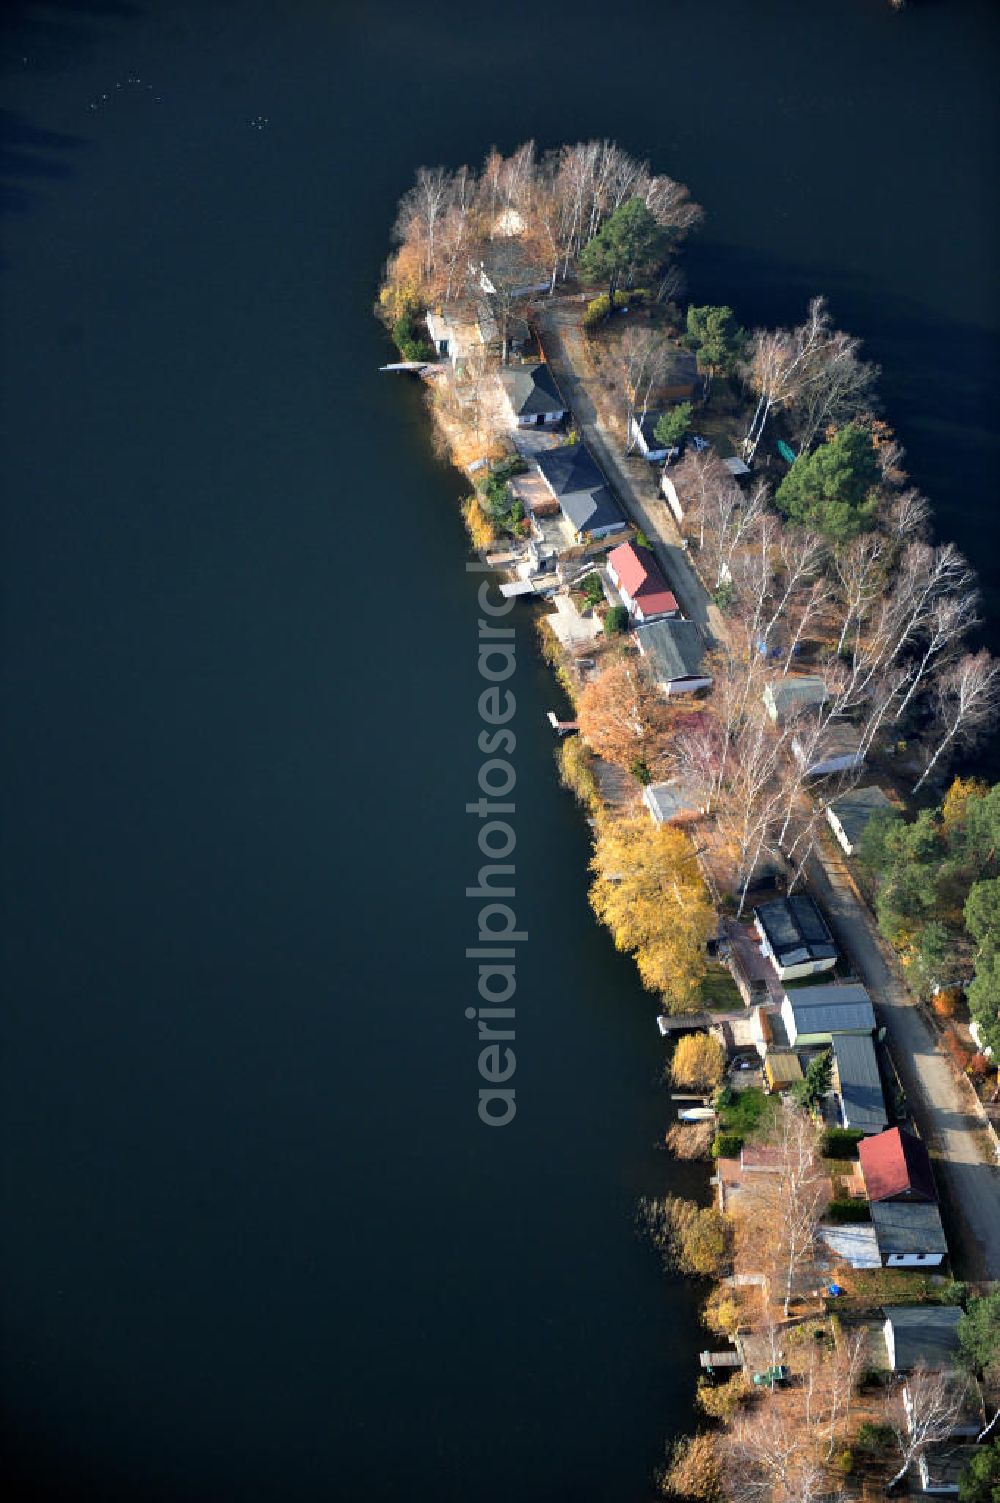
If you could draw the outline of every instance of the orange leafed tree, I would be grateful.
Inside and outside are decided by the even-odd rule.
[[[577,706],[577,716],[581,733],[597,754],[625,768],[629,768],[638,760],[648,763],[655,759],[658,739],[664,734],[668,723],[668,708],[661,694],[646,678],[634,660],[620,659],[612,664],[596,679],[587,684],[580,694]]]

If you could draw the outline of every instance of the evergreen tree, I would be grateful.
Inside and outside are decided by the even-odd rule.
[[[833,437],[810,454],[799,456],[775,493],[775,504],[788,517],[836,541],[847,539],[873,526],[877,505],[877,486],[881,475],[870,431],[859,423],[851,423],[839,430]]]
[[[580,267],[585,276],[597,281],[604,280],[608,285],[609,309],[614,310],[616,292],[621,284],[630,285],[640,270],[653,268],[663,260],[669,244],[669,238],[641,198],[635,197],[626,201],[608,218],[595,236],[588,242],[580,256]]]

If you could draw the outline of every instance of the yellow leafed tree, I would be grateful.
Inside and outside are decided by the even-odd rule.
[[[595,913],[610,928],[617,948],[634,954],[642,981],[650,989],[662,993],[670,1012],[699,1011],[699,987],[706,970],[706,943],[716,929],[715,915],[689,839],[678,830],[653,824],[646,816],[630,816],[620,819],[604,819],[599,826],[591,866],[595,876],[590,896]]]

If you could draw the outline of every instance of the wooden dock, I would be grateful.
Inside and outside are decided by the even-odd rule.
[[[552,728],[559,737],[577,733],[579,729],[578,721],[566,721],[558,719],[554,711],[550,710],[547,713],[547,718]]]
[[[702,1351],[699,1356],[700,1367],[711,1372],[718,1369],[735,1369],[743,1367],[742,1360],[738,1352],[733,1349],[719,1351]]]

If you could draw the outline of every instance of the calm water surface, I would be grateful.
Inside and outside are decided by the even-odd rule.
[[[457,480],[433,458],[417,391],[375,374],[387,347],[369,312],[396,200],[420,162],[479,160],[489,147],[609,134],[690,184],[710,218],[687,260],[695,296],[732,301],[746,322],[794,318],[816,290],[884,365],[883,394],[946,533],[972,552],[996,601],[993,408],[997,371],[992,77],[999,17],[990,3],[918,4],[896,17],[877,0],[640,3],[487,9],[454,5],[72,1],[7,5],[4,42],[3,484],[0,793],[3,802],[0,1147],[5,1224],[0,1265],[7,1496],[76,1500],[463,1499],[639,1503],[666,1437],[692,1426],[697,1291],[663,1279],[630,1224],[638,1193],[703,1185],[651,1148],[667,1120],[650,999],[587,916],[585,826],[556,786],[545,712],[554,691],[518,618],[518,912],[531,937],[520,964],[517,1121],[491,1134],[477,1122],[467,886],[478,867],[474,824],[462,813],[478,769],[475,581],[464,574]]]

